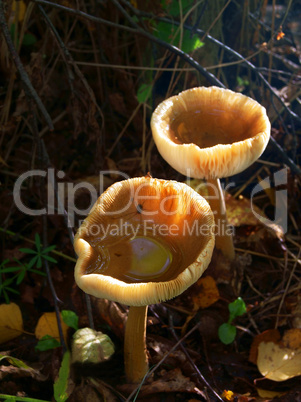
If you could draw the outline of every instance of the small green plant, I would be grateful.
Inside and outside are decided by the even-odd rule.
[[[198,34],[194,34],[175,23],[160,21],[156,21],[145,17],[144,19],[152,28],[153,35],[162,41],[174,46],[178,47],[184,52],[189,54],[205,45],[200,39]],[[185,22],[188,16],[191,18],[191,10],[194,4],[194,0],[183,0],[180,7],[179,1],[162,0],[161,5],[163,13],[177,19],[181,18]],[[143,83],[138,87],[137,94],[137,99],[140,104],[149,102],[150,105],[152,102],[153,78],[153,74],[151,70],[147,73],[143,73]],[[148,58],[145,62],[150,66],[155,66],[155,61],[153,57],[153,53],[147,49],[144,56]],[[134,22],[139,22],[136,18]]]
[[[4,274],[11,268],[6,266],[10,261],[9,259],[5,259],[0,265],[0,296],[3,296],[7,305],[10,302],[9,293],[19,294],[20,293],[16,290],[11,286],[10,286],[15,280],[15,276],[9,278],[5,278]]]
[[[61,346],[61,344],[58,340],[53,337],[49,335],[45,335],[40,339],[35,347],[35,350],[38,351],[45,351],[49,350],[54,349]]]
[[[57,347],[61,346],[61,344],[58,340],[53,337],[49,335],[45,335],[40,339],[35,347],[36,352],[37,351],[44,351],[57,348]],[[74,312],[70,310],[62,310],[61,313],[62,318],[65,324],[72,328],[76,330],[78,330],[78,315]]]
[[[17,264],[12,266],[12,261],[6,258],[0,265],[0,296],[4,297],[5,302],[9,304],[10,300],[9,293],[17,294],[18,296],[19,291],[15,289],[15,286],[19,286],[22,282],[28,272],[35,273],[43,276],[47,276],[44,272],[40,270],[42,266],[43,259],[56,264],[57,260],[47,254],[54,250],[56,246],[52,245],[44,249],[42,247],[40,236],[36,232],[35,239],[35,245],[36,249],[23,248],[19,249],[22,252],[29,255],[31,257],[28,263],[24,263],[14,257],[13,261]]]
[[[22,45],[28,46],[32,46],[37,43],[37,38],[32,34],[29,32],[28,32],[24,34],[22,41]],[[14,22],[11,26],[10,31],[13,41],[15,41],[15,38],[16,26]],[[17,39],[17,45],[19,45],[19,39]]]
[[[70,373],[70,367],[71,355],[69,351],[68,351],[64,354],[63,358],[59,372],[58,378],[56,380],[54,384],[54,398],[56,402],[64,402],[68,399],[69,395],[68,388],[68,381]]]
[[[31,249],[27,248],[21,248],[20,251],[27,254],[32,255],[32,257],[29,263],[28,262],[28,267],[31,268],[35,265],[39,270],[42,266],[42,263],[43,259],[53,263],[54,263],[58,262],[54,258],[49,256],[48,253],[55,249],[55,245],[50,246],[44,249],[43,250],[40,237],[38,233],[37,232],[35,235],[35,242],[36,250]]]
[[[70,372],[70,364],[71,356],[69,351],[64,353],[64,354],[58,376],[54,383],[53,387],[54,395],[54,400],[57,402],[65,402],[68,398],[69,394],[68,389],[68,383]],[[13,366],[22,369],[30,374],[34,374],[38,371],[29,366],[21,360],[8,355],[4,355],[0,354],[0,361],[5,359]],[[46,402],[48,401],[33,398],[9,395],[5,394],[0,394],[0,399],[4,401],[14,402],[18,401],[23,402]]]
[[[229,313],[229,317],[228,322],[225,323],[220,326],[218,330],[219,339],[226,345],[231,343],[235,340],[236,334],[237,331],[235,326],[231,324],[234,319],[239,316],[243,315],[246,311],[246,306],[243,300],[239,297],[237,299],[228,305]]]
[[[61,312],[62,318],[65,324],[74,329],[74,330],[78,330],[79,329],[78,324],[78,319],[79,321],[78,315],[74,312],[70,310],[62,310]]]

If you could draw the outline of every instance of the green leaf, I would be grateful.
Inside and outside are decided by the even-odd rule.
[[[228,305],[228,307],[230,314],[229,322],[231,322],[235,317],[240,316],[246,313],[247,310],[244,302],[239,296],[237,299]]]
[[[37,399],[29,397],[14,396],[5,394],[0,394],[1,402],[3,398],[3,402],[18,402],[16,401],[25,402],[48,402],[48,401]]]
[[[48,247],[43,250],[43,254],[46,253],[53,251],[56,247],[56,245],[52,245]]]
[[[38,233],[36,233],[35,236],[35,243],[36,247],[39,252],[41,251],[41,241],[40,237]]]
[[[56,339],[48,335],[46,335],[40,339],[35,347],[35,350],[40,351],[44,351],[48,350],[53,349],[60,346],[60,342]]]
[[[176,17],[180,16],[180,11],[179,2],[177,1],[169,1],[163,0],[161,4],[164,11],[165,9],[166,13],[174,17]],[[185,14],[190,9],[193,4],[194,0],[185,0],[183,1],[182,2],[182,13]]]
[[[18,285],[20,285],[23,280],[25,276],[26,271],[24,270],[18,275],[16,283]]]
[[[0,271],[2,274],[5,273],[10,273],[18,271],[22,270],[21,269],[21,267],[19,266],[17,267],[12,267],[1,269]]]
[[[14,366],[20,368],[31,369],[31,367],[29,366],[21,360],[11,356],[7,355],[0,354],[0,361],[4,359],[8,360],[9,363]]]
[[[236,327],[228,323],[224,323],[219,327],[218,332],[219,338],[221,341],[222,342],[227,345],[231,343],[235,340],[236,334]]]
[[[164,22],[159,22],[155,30],[154,35],[160,39],[175,46],[179,47],[180,35],[180,31],[177,26]],[[186,53],[189,53],[198,48],[204,45],[204,43],[200,41],[199,37],[196,35],[190,38],[190,33],[188,30],[184,30],[182,39],[182,43],[181,50]],[[177,33],[175,36],[175,31]]]
[[[38,274],[42,276],[46,276],[45,277],[48,275],[44,272],[39,270],[31,269],[29,269],[27,270],[33,273]]]
[[[14,280],[16,276],[9,278],[4,281],[3,281],[2,285],[3,287],[7,287],[7,285],[11,284]]]
[[[22,45],[29,46],[34,45],[37,41],[36,37],[32,34],[30,33],[26,33],[23,38]]]
[[[0,265],[0,269],[2,269],[2,267],[3,267],[9,262],[11,261],[9,259],[5,259],[5,261],[4,259]]]
[[[3,288],[3,291],[11,291],[9,292],[19,295],[20,293],[20,292],[12,288],[6,286],[5,289],[5,290]]]
[[[11,35],[13,40],[14,40],[15,32],[16,28],[15,23],[12,23],[10,29],[10,33]]]
[[[248,79],[247,78],[243,78],[239,76],[237,76],[237,82],[239,86],[248,86],[250,83]]]
[[[145,83],[141,84],[139,88],[138,87],[137,95],[137,99],[139,103],[146,103],[149,98],[151,94],[152,90],[152,86],[149,84],[143,84]]]
[[[65,402],[68,398],[67,387],[68,389],[68,381],[70,369],[70,352],[68,351],[64,354],[63,358],[59,373],[58,379],[55,381],[54,386],[54,397],[56,402]]]
[[[10,300],[8,295],[6,291],[5,290],[4,288],[3,290],[3,294],[5,299],[5,303],[8,304],[10,303]]]
[[[193,38],[193,42],[192,46],[193,46],[192,50],[195,50],[203,46],[204,44],[205,43],[201,41],[197,35],[194,35]]]
[[[76,313],[70,310],[62,310],[61,312],[62,318],[65,324],[72,328],[76,330],[78,330],[78,317]]]
[[[27,248],[21,248],[18,250],[22,252],[23,253],[32,254],[36,254],[38,253],[34,250]]]
[[[57,263],[57,260],[47,255],[43,255],[43,258],[50,262],[55,263]]]
[[[155,28],[154,35],[158,37],[160,39],[168,43],[173,43],[172,39],[174,32],[174,31],[176,28],[171,24],[164,22],[160,21]]]
[[[42,259],[40,255],[36,256],[38,257],[37,260],[36,266],[37,268],[41,268],[42,266]]]
[[[35,265],[38,260],[39,256],[37,255],[31,259],[27,265],[27,268],[30,269]]]

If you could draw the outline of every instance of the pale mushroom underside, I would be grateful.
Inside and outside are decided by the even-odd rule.
[[[151,123],[153,138],[162,157],[176,170],[189,177],[200,178],[219,178],[228,177],[242,171],[252,164],[263,152],[270,138],[270,123],[264,107],[254,100],[239,93],[215,87],[206,88],[201,87],[187,90],[162,102],[153,113]]]
[[[125,304],[135,306],[142,306],[168,300],[180,294],[198,280],[210,262],[215,242],[213,233],[214,217],[208,204],[202,197],[186,184],[144,177],[132,179],[114,184],[100,197],[76,234],[74,245],[78,258],[75,269],[75,280],[79,287],[87,293],[99,298],[105,298]],[[141,238],[159,245],[162,241],[162,247],[170,247],[170,253],[174,255],[172,263],[166,272],[160,273],[155,277],[144,278],[143,273],[139,280],[128,275],[134,260],[131,242]],[[166,231],[166,236],[146,233],[135,237],[110,236],[108,231],[107,236],[103,237],[93,235],[97,227],[122,224],[133,225],[134,230],[146,222],[154,224],[157,229],[162,225],[168,229],[173,228],[173,233]],[[143,200],[144,212],[132,214],[138,187]],[[130,199],[128,209],[120,214],[116,213]],[[156,254],[153,261],[159,261]],[[199,232],[203,229],[205,234]],[[174,256],[175,250],[179,250]]]

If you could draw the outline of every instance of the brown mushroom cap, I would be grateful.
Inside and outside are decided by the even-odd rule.
[[[210,262],[214,245],[214,236],[213,232],[214,218],[208,203],[190,187],[182,183],[155,179],[148,177],[141,177],[115,183],[102,194],[77,232],[74,245],[78,258],[75,269],[75,280],[79,287],[87,293],[100,298],[105,298],[128,305],[142,306],[170,299],[182,293],[200,277]]]
[[[264,107],[254,100],[248,97],[230,90],[216,87],[199,87],[184,91],[160,103],[152,115],[151,124],[153,138],[162,157],[175,169],[184,175],[196,178],[223,178],[239,173],[248,167],[262,154],[269,140],[270,134],[270,123]]]

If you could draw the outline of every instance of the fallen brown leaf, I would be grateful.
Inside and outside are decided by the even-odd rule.
[[[159,393],[183,392],[188,393],[193,393],[200,396],[204,397],[203,392],[196,387],[195,383],[190,380],[190,378],[184,376],[179,368],[168,371],[162,370],[160,379],[154,381],[149,384],[141,386],[138,396],[139,399],[151,395]],[[118,387],[118,389],[126,394],[131,393],[136,386],[134,385],[126,384]]]

